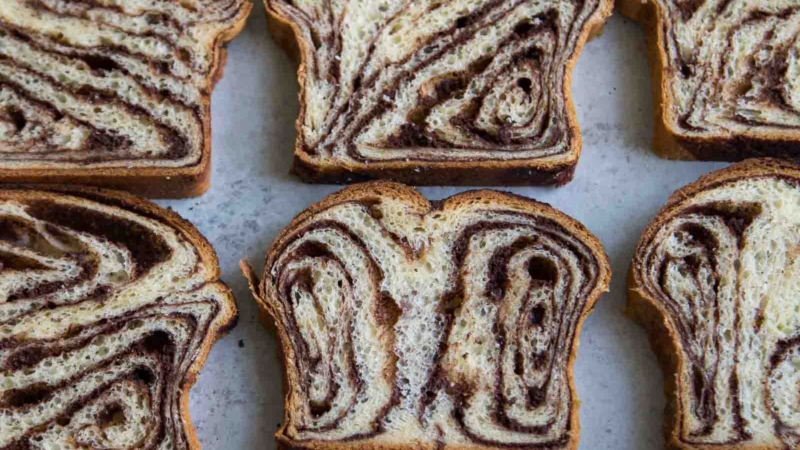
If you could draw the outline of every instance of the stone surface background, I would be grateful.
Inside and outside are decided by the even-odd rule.
[[[581,450],[663,449],[663,377],[642,330],[622,315],[626,292],[627,268],[640,233],[674,190],[723,164],[663,161],[651,152],[653,102],[650,93],[650,79],[642,28],[617,14],[607,23],[604,34],[586,45],[573,74],[573,95],[583,136],[583,153],[573,182],[562,188],[519,188],[510,190],[549,203],[584,223],[604,244],[612,262],[613,276],[610,293],[602,297],[583,329],[575,376],[581,407]],[[258,1],[242,35],[230,44],[225,75],[213,94],[213,177],[211,190],[201,198],[176,201],[160,201],[193,222],[214,245],[220,258],[224,281],[232,287],[242,313],[238,327],[215,346],[191,394],[191,414],[203,449],[275,449],[273,434],[282,419],[282,385],[274,332],[261,325],[258,309],[237,266],[240,258],[249,258],[260,271],[268,244],[296,213],[340,187],[305,185],[289,174],[298,107],[295,66],[268,36],[263,8]],[[441,199],[464,188],[423,188],[430,199]]]

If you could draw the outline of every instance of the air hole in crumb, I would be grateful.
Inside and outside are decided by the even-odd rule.
[[[165,61],[158,61],[153,63],[153,66],[156,72],[160,74],[166,74],[170,73],[170,63],[169,63]]]
[[[139,367],[134,370],[132,375],[135,380],[140,381],[145,384],[151,384],[155,379],[155,377],[151,370],[145,367]]]
[[[681,63],[680,68],[680,72],[683,77],[687,78],[691,76],[693,72],[691,66],[685,63]]]
[[[152,352],[164,353],[172,344],[170,336],[166,332],[159,330],[147,336],[142,343],[144,348],[149,351]]]
[[[531,309],[528,315],[528,325],[532,327],[535,326],[541,326],[545,318],[546,312],[545,307],[538,305]]]
[[[124,411],[120,404],[117,403],[113,403],[99,412],[97,417],[98,425],[102,427],[115,426],[123,424],[125,421],[125,416]]]
[[[156,25],[161,23],[165,20],[163,15],[161,14],[148,14],[146,17],[146,22],[150,25]]]
[[[532,81],[528,78],[521,78],[517,80],[517,86],[524,91],[527,95],[531,94]]]
[[[6,109],[6,113],[11,121],[14,125],[17,131],[20,131],[24,129],[27,123],[24,113],[19,109],[15,107],[10,107]]]
[[[319,37],[316,33],[312,31],[311,34],[312,42],[315,48],[320,48],[321,46],[321,42]]]
[[[523,36],[529,33],[534,28],[533,24],[529,21],[526,21],[519,24],[514,27],[514,33],[520,36]]]
[[[92,71],[99,72],[103,73],[118,69],[119,67],[116,62],[109,58],[104,56],[96,55],[87,55],[80,58]]]
[[[532,387],[528,389],[527,399],[529,408],[534,408],[542,405],[546,398],[546,392],[544,388],[538,387]]]
[[[320,417],[326,413],[331,409],[332,405],[328,402],[323,402],[311,401],[310,404],[311,415],[316,418]]]
[[[369,212],[372,217],[377,220],[381,220],[383,217],[383,213],[377,205],[374,205],[370,207]]]
[[[188,63],[191,59],[191,54],[188,50],[184,49],[179,49],[178,52],[178,56],[180,60],[186,63]]]
[[[557,268],[553,262],[546,258],[538,257],[531,259],[528,267],[528,271],[531,278],[538,281],[552,282],[556,281],[558,274]]]

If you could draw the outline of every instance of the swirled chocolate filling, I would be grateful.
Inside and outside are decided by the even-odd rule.
[[[609,9],[601,0],[579,0],[562,2],[525,0],[443,1],[410,2],[394,1],[368,3],[270,0],[267,5],[271,13],[298,26],[303,62],[301,78],[301,115],[298,125],[297,150],[306,161],[367,169],[369,164],[397,162],[420,168],[431,162],[535,161],[539,164],[576,160],[576,126],[569,110],[568,78],[571,65],[587,37],[588,30],[603,20]]]
[[[746,135],[777,139],[788,134],[796,137],[800,124],[800,85],[798,81],[798,28],[800,24],[800,6],[797,2],[745,0],[702,0],[696,1],[654,0],[659,13],[658,20],[660,43],[665,52],[664,67],[665,86],[668,91],[667,120],[680,135],[728,140]]]
[[[570,360],[581,321],[609,279],[606,259],[595,239],[575,230],[576,224],[547,206],[489,191],[463,194],[432,206],[409,188],[401,194],[386,191],[378,184],[340,202],[332,201],[281,233],[270,252],[263,279],[266,305],[281,330],[290,391],[286,422],[277,436],[292,446],[335,441],[417,442],[444,445],[471,443],[495,447],[556,448],[574,444],[578,439]]]
[[[205,2],[158,2],[147,5],[121,1],[10,0],[0,3],[0,169],[100,167],[183,167],[197,165],[208,141],[209,101],[213,76],[219,65],[219,38],[242,22],[250,6],[242,0],[217,0]]]
[[[799,372],[795,356],[800,355],[800,314],[797,279],[800,274],[800,218],[796,209],[800,202],[797,173],[785,177],[771,169],[751,176],[732,177],[691,194],[659,216],[640,242],[633,268],[637,287],[665,317],[668,328],[674,331],[676,359],[682,362],[677,377],[675,432],[679,440],[687,445],[736,445],[742,448],[794,448],[800,444],[800,429],[797,424]]]
[[[190,440],[183,417],[184,396],[203,360],[206,349],[221,330],[231,325],[237,311],[226,287],[216,281],[216,260],[203,249],[200,236],[164,211],[94,191],[63,193],[0,189],[0,431],[0,449],[41,448],[189,448]]]

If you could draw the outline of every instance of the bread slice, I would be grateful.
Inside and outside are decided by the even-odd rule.
[[[214,250],[192,225],[171,212],[127,194],[88,188],[60,188],[50,191],[0,189],[0,449],[146,449],[199,449],[189,416],[187,395],[214,341],[234,324],[238,314],[229,288],[218,281],[219,269]]]
[[[713,173],[676,192],[644,232],[631,266],[627,313],[649,329],[653,347],[664,367],[667,399],[665,432],[669,449],[792,449],[800,447],[800,432],[798,388],[800,384],[800,240],[800,167],[787,162],[764,159],[747,161]]]
[[[251,6],[247,0],[196,0],[166,1],[142,0],[3,0],[0,4],[0,183],[33,183],[84,184],[118,188],[153,197],[181,197],[201,195],[208,187],[210,172],[210,94],[225,62],[224,44],[235,37],[243,27]]]
[[[570,93],[572,68],[586,40],[599,31],[612,10],[612,0],[587,0],[579,2],[539,1],[404,1],[345,2],[266,0],[269,23],[274,38],[299,57],[300,106],[293,172],[309,183],[345,183],[380,178],[420,185],[504,185],[563,184],[571,180],[580,153],[581,141]]]
[[[275,320],[285,359],[286,386],[285,421],[277,433],[279,448],[331,449],[484,448],[576,448],[579,436],[578,403],[571,374],[582,323],[600,294],[607,290],[611,272],[599,240],[578,222],[545,204],[491,190],[462,193],[440,202],[430,202],[414,189],[390,182],[375,182],[357,185],[330,196],[299,215],[279,234],[268,252],[263,277],[260,282],[245,261],[242,266],[260,306]]]
[[[800,15],[796,2],[771,0],[767,1],[718,0],[700,1],[654,0],[618,0],[618,7],[623,14],[645,24],[653,82],[655,113],[654,150],[662,157],[671,159],[736,161],[754,157],[799,157],[800,153],[800,63],[797,48],[797,37]]]

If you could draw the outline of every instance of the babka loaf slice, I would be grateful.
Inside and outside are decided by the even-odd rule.
[[[107,191],[71,188],[63,191],[0,190],[0,449],[199,449],[189,417],[187,394],[215,339],[235,324],[236,308],[229,289],[218,281],[219,269],[213,249],[191,225],[173,213],[129,195]]]
[[[563,184],[571,180],[581,149],[580,135],[570,95],[571,70],[588,36],[599,31],[612,9],[612,0],[587,0],[568,2],[551,0],[405,1],[397,0],[356,2],[266,0],[270,28],[277,41],[299,55],[300,109],[293,171],[307,182],[343,183],[378,178],[417,184],[459,185]]]
[[[666,435],[669,449],[800,449],[800,257],[800,167],[773,159],[749,160],[716,172],[676,192],[642,235],[631,269],[627,312],[650,330],[652,344],[664,367],[667,396]]]
[[[654,141],[654,150],[664,158],[735,161],[755,157],[800,157],[800,56],[798,40],[800,25],[800,4],[795,0],[617,0],[622,13],[645,24],[650,51],[656,119]]]
[[[0,183],[30,183],[91,184],[130,190],[147,196],[178,197],[199,195],[207,189],[210,175],[210,93],[216,80],[221,76],[226,54],[223,45],[241,31],[252,4],[245,0],[127,1],[123,0],[3,0],[0,4]]]
[[[298,216],[276,239],[268,252],[263,278],[259,283],[247,263],[242,263],[261,308],[275,319],[285,358],[286,384],[285,422],[277,433],[279,447],[315,449],[383,448],[576,448],[579,436],[578,401],[571,376],[581,326],[599,295],[607,289],[611,271],[600,242],[579,223],[547,205],[490,190],[463,193],[440,202],[429,202],[414,189],[388,182],[374,182],[351,187],[329,197]]]

